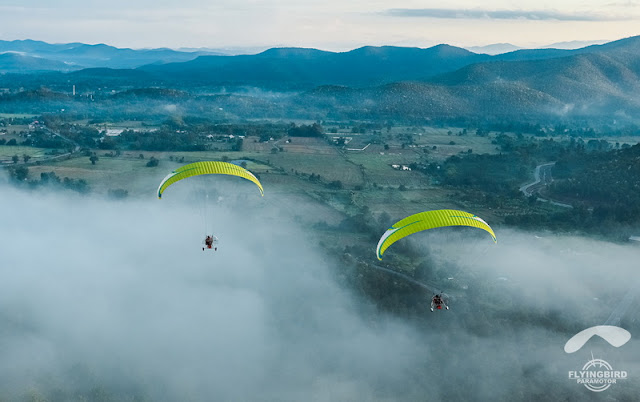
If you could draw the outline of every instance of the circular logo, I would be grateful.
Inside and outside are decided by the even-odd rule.
[[[603,378],[602,373],[609,372],[613,372],[612,366],[607,362],[601,359],[594,359],[587,362],[583,367],[583,371],[589,371],[594,373],[596,381],[588,382],[584,384],[586,388],[592,391],[596,392],[600,392],[604,391],[610,387],[612,383]]]

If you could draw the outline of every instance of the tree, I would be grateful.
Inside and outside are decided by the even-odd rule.
[[[48,173],[44,172],[43,171],[40,175],[40,180],[41,184],[46,184],[50,183],[54,184],[58,184],[62,181],[61,180],[53,171]]]
[[[29,174],[29,169],[25,166],[20,166],[16,167],[13,167],[9,169],[10,176],[13,180],[21,182],[27,179]]]
[[[30,155],[24,154],[23,157],[24,163],[27,163],[31,157]]]
[[[128,194],[128,190],[122,189],[109,189],[108,192],[108,197],[112,199],[122,199],[127,198]]]
[[[12,155],[12,160],[14,164],[17,164],[19,160],[19,156],[17,154],[13,156]]]
[[[89,193],[90,189],[88,183],[83,179],[77,179],[77,180],[66,177],[62,181],[62,185],[63,187],[77,192],[83,194]]]
[[[149,160],[146,165],[148,167],[154,167],[158,166],[159,162],[160,161],[156,158],[152,156]]]
[[[298,127],[292,124],[288,130],[288,135],[291,137],[322,137],[322,126],[316,123],[312,125],[302,125]]]
[[[86,180],[82,179],[78,179],[73,189],[78,192],[82,194],[87,194],[90,190],[90,189]]]
[[[242,149],[243,143],[243,139],[238,137],[232,146],[232,151],[241,151]]]

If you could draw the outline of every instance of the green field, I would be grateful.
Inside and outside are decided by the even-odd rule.
[[[71,159],[53,163],[44,163],[39,166],[33,166],[29,168],[31,178],[35,179],[39,178],[40,173],[53,171],[61,178],[68,177],[72,179],[85,179],[94,191],[104,193],[111,189],[126,189],[132,194],[148,193],[152,195],[160,180],[166,175],[166,171],[160,171],[156,168],[150,168],[146,167],[147,160],[101,157],[95,165],[91,164],[88,157],[75,157]]]
[[[386,151],[382,145],[371,145],[364,151],[346,151],[321,139],[295,138],[288,144],[280,140],[284,151],[273,152],[263,150],[273,148],[272,144],[248,141],[249,149],[238,152],[166,152],[126,151],[116,157],[105,156],[111,151],[94,150],[100,159],[93,166],[87,156],[74,155],[70,160],[46,162],[30,167],[30,176],[34,181],[39,178],[40,173],[54,171],[61,178],[86,179],[94,192],[105,193],[110,189],[126,189],[131,196],[153,194],[158,183],[169,172],[182,164],[205,160],[247,160],[247,168],[261,177],[266,194],[273,193],[288,194],[293,199],[300,197],[308,202],[324,206],[323,212],[318,212],[317,219],[304,216],[303,220],[313,223],[320,220],[336,223],[344,213],[353,213],[363,206],[368,206],[374,214],[384,211],[393,216],[400,216],[431,208],[452,208],[450,192],[432,186],[428,177],[420,172],[394,169],[392,164],[407,165],[411,163],[428,161],[430,157],[422,154],[414,148],[391,148]],[[43,157],[45,150],[23,147],[0,147],[7,159],[17,152],[21,155],[28,151],[33,157]],[[343,185],[343,191],[327,187],[332,181],[340,181]],[[160,160],[158,167],[146,167],[151,156]],[[320,181],[309,181],[310,174],[320,175]],[[404,185],[407,191],[396,191],[399,185]],[[363,191],[352,193],[356,186]]]
[[[427,177],[418,172],[395,169],[391,165],[408,165],[412,163],[420,161],[420,155],[410,150],[391,150],[385,151],[383,147],[376,145],[367,148],[367,151],[348,151],[346,158],[357,166],[361,166],[366,177],[367,182],[376,184],[382,186],[390,186],[396,188],[400,185],[415,187],[423,187],[428,184]]]
[[[24,139],[19,136],[19,133],[24,132],[28,132],[29,130],[29,126],[27,125],[8,125],[3,129],[7,131],[5,132],[7,133],[3,134],[1,138],[4,138],[8,140],[11,138],[16,138],[17,141],[21,141]]]
[[[0,145],[0,163],[5,164],[12,163],[12,157],[17,154],[20,160],[19,164],[23,162],[23,155],[28,155],[32,158],[29,161],[30,163],[38,160],[42,160],[47,158],[52,151],[51,149],[29,147],[27,146],[12,146]]]
[[[39,180],[41,173],[55,172],[60,178],[85,179],[95,194],[104,194],[113,189],[125,189],[131,197],[146,197],[154,195],[159,182],[173,169],[188,163],[206,160],[246,161],[246,168],[258,175],[265,189],[264,203],[273,203],[285,213],[293,214],[302,224],[313,225],[323,222],[334,227],[345,218],[368,210],[376,217],[384,213],[395,219],[426,210],[447,208],[471,210],[490,220],[501,220],[510,208],[503,208],[501,217],[483,203],[482,198],[462,197],[460,191],[434,185],[429,176],[421,172],[409,169],[409,165],[438,163],[451,155],[466,153],[469,148],[475,153],[495,153],[497,148],[491,141],[495,134],[483,138],[471,133],[463,136],[455,135],[460,129],[395,127],[388,131],[352,135],[366,150],[348,150],[322,138],[284,138],[262,142],[256,137],[245,137],[242,151],[161,152],[137,151],[123,151],[116,157],[112,151],[93,150],[100,159],[92,166],[87,154],[74,154],[69,159],[48,160],[47,150],[27,147],[0,147],[0,159],[7,163],[14,154],[28,154],[33,157],[29,166],[31,180]],[[230,181],[226,186],[247,194],[254,189]],[[157,167],[145,166],[152,156],[160,161]],[[384,142],[375,144],[368,141],[375,136],[382,136]],[[110,128],[120,125],[107,123]],[[408,136],[413,143],[407,145]],[[517,204],[514,208],[527,208]]]
[[[0,113],[0,118],[34,118],[38,116],[38,115],[33,114],[13,113]]]

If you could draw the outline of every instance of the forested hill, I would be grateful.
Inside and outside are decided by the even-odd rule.
[[[256,55],[230,56],[202,56],[190,62],[146,66],[141,68],[167,80],[194,81],[231,85],[253,85],[286,88],[305,88],[329,84],[353,86],[372,86],[396,81],[415,80],[424,80],[435,75],[455,70],[469,64],[489,60],[491,56],[473,53],[463,49],[447,45],[439,45],[426,49],[385,46],[381,47],[368,46],[342,53],[327,52],[314,49],[288,48],[274,48]]]
[[[202,56],[187,62],[149,65],[139,69],[153,73],[158,78],[171,81],[191,82],[195,81],[204,84],[245,85],[268,86],[274,88],[306,88],[324,85],[341,85],[353,87],[369,87],[401,81],[425,81],[442,74],[451,73],[468,66],[492,66],[498,64],[509,67],[513,61],[551,60],[581,55],[600,55],[618,60],[638,53],[640,37],[633,37],[601,45],[596,45],[574,50],[546,49],[521,50],[493,56],[473,53],[461,48],[443,44],[424,49],[387,46],[377,47],[368,46],[346,52],[332,52],[300,48],[274,48],[256,55],[228,56]],[[556,69],[558,64],[551,63],[549,68]],[[522,70],[519,66],[514,74]]]
[[[33,40],[22,40],[6,41],[0,40],[0,54],[9,54],[20,55],[28,59],[38,59],[43,67],[39,66],[32,67],[27,61],[19,65],[19,71],[26,73],[43,70],[66,71],[90,67],[131,68],[152,63],[162,63],[192,60],[200,55],[211,54],[220,54],[215,52],[203,50],[191,52],[171,50],[166,48],[150,49],[140,49],[118,48],[104,44],[92,44],[76,43],[54,44]],[[5,63],[0,60],[0,73],[12,71]]]
[[[622,222],[633,222],[640,223],[640,144],[628,148],[612,150],[608,152],[585,152],[568,154],[558,160],[553,170],[553,174],[556,180],[550,189],[550,194],[554,197],[567,200],[581,200],[589,207],[594,207],[593,215],[598,218]],[[592,147],[603,144],[607,141],[596,143],[594,139]]]
[[[504,222],[523,228],[543,228],[596,234],[611,239],[626,241],[632,235],[637,235],[640,224],[640,145],[607,151],[610,146],[607,141],[590,140],[587,144],[573,144],[571,152],[564,152],[557,160],[552,172],[555,181],[544,191],[543,196],[570,204],[574,206],[551,214],[534,212],[508,216]]]
[[[0,73],[18,73],[28,71],[34,73],[53,70],[58,71],[69,71],[77,69],[79,68],[61,61],[51,60],[22,54],[18,53],[8,52],[6,53],[0,53]]]
[[[348,89],[336,87],[322,87],[308,93],[310,105],[315,101],[327,105],[332,105],[334,111],[346,110],[354,105],[365,105],[370,116],[382,116],[388,118],[434,119],[455,118],[463,116],[487,119],[518,118],[527,120],[580,119],[595,121],[636,121],[640,113],[640,99],[637,95],[640,91],[640,36],[616,43],[592,47],[593,53],[579,52],[570,56],[542,60],[483,62],[464,67],[456,71],[435,77],[426,82],[411,82],[395,83],[368,89]]]
[[[366,47],[342,53],[296,48],[272,49],[253,56],[205,56],[189,62],[148,66],[138,69],[86,69],[74,72],[21,75],[0,75],[0,87],[10,94],[0,100],[0,110],[15,110],[8,102],[16,101],[15,92],[43,87],[69,94],[74,84],[80,93],[96,101],[92,107],[99,108],[97,101],[122,91],[144,88],[167,88],[198,95],[217,95],[195,99],[183,109],[187,114],[201,109],[196,103],[208,102],[219,110],[226,110],[241,118],[256,117],[257,107],[262,118],[360,119],[414,121],[502,121],[515,119],[534,123],[581,122],[619,127],[640,121],[640,36],[572,51],[540,50],[539,60],[501,61],[491,56],[474,54],[463,49],[442,45],[427,49],[386,47]],[[72,105],[55,105],[56,108],[75,109]],[[268,93],[255,91],[255,87],[268,89]],[[145,95],[145,91],[135,94],[138,99]],[[181,102],[187,102],[186,93]]]

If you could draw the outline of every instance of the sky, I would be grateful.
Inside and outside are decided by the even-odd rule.
[[[583,329],[602,324],[637,278],[638,248],[576,237],[526,233],[497,228],[498,244],[484,237],[465,240],[474,258],[465,258],[458,250],[462,235],[415,237],[408,241],[421,246],[439,241],[433,278],[453,296],[448,311],[429,313],[430,294],[420,295],[421,289],[369,298],[340,279],[352,269],[327,256],[296,217],[314,207],[267,188],[263,199],[252,185],[220,184],[219,192],[226,196],[211,204],[209,216],[220,240],[218,252],[202,251],[202,214],[192,203],[190,185],[171,187],[159,201],[151,188],[148,197],[110,202],[99,196],[77,196],[70,192],[26,191],[8,187],[0,181],[2,263],[0,267],[0,394],[18,400],[49,400],[79,393],[122,393],[145,400],[411,401],[422,400],[518,400],[523,394],[539,400],[552,388],[560,400],[592,396],[583,386],[567,379],[567,371],[580,369],[593,353],[619,369],[628,370],[630,380],[606,392],[608,397],[624,399],[640,393],[638,328],[632,306],[622,325],[633,334],[630,342],[617,350],[596,339],[575,354],[567,355],[562,348],[569,338]],[[389,312],[375,306],[387,297],[396,298],[393,304],[423,313]],[[399,278],[365,271],[360,277],[402,283]],[[447,284],[438,279],[452,275],[459,284]]]
[[[442,43],[465,47],[507,42],[520,47],[539,47],[559,42],[614,40],[640,34],[640,0],[578,0],[538,1],[488,0],[482,3],[466,0],[456,0],[445,3],[433,0],[401,0],[392,2],[379,0],[354,0],[346,2],[339,0],[141,0],[137,1],[113,0],[108,2],[95,0],[5,0],[0,5],[0,40],[31,39],[55,43],[79,42],[88,43],[104,43],[119,47],[143,48],[148,47],[239,49],[260,49],[285,46],[318,48],[323,50],[344,51],[366,45],[389,45],[427,47]]]

